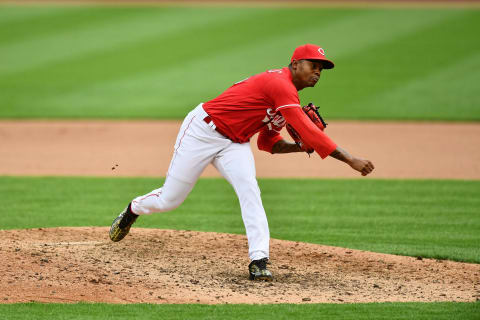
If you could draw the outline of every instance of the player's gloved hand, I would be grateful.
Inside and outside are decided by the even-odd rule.
[[[326,129],[327,124],[321,116],[318,111],[318,107],[314,105],[314,104],[310,102],[307,106],[302,107],[302,109],[312,121],[320,130],[324,131],[325,127]]]
[[[305,113],[316,126],[322,131],[326,128],[327,124],[323,119],[319,113],[318,108],[312,103],[310,103],[306,106],[302,107],[302,109]],[[304,142],[302,140],[300,136],[294,128],[288,123],[286,126],[287,131],[298,146],[309,155],[314,152],[313,148]]]
[[[308,153],[309,155],[314,152],[314,149],[302,141],[299,135],[293,127],[289,124],[287,124],[286,127],[287,131],[299,148],[304,151]]]

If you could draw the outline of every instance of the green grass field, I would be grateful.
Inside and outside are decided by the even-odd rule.
[[[312,180],[261,179],[259,183],[273,238],[331,245],[379,252],[447,259],[480,263],[480,220],[477,213],[480,203],[480,181],[364,180]],[[67,226],[108,226],[129,201],[162,185],[163,179],[143,178],[36,178],[2,177],[0,181],[0,192],[5,198],[0,217],[0,229],[10,229]],[[139,227],[208,231],[243,234],[245,232],[236,195],[228,183],[222,179],[201,179],[183,204],[172,212],[143,217],[134,226]]]
[[[143,304],[131,305],[85,304],[66,305],[60,304],[32,304],[0,305],[0,310],[3,319],[13,320],[18,319],[49,319],[53,320],[62,319],[68,320],[89,319],[110,319],[114,320],[135,319],[240,319],[283,319],[287,320],[294,319],[333,319],[356,320],[384,319],[388,320],[397,319],[422,319],[449,320],[456,319],[460,320],[477,319],[480,311],[480,303],[378,303],[376,304],[345,304],[341,305],[327,304],[293,305],[286,304],[282,305],[150,305]]]
[[[298,8],[172,7],[2,6],[0,10],[0,118],[181,118],[198,103],[213,98],[235,82],[267,69],[286,66],[295,47],[306,42],[321,44],[337,67],[324,72],[317,88],[305,89],[301,94],[302,102],[315,101],[328,119],[391,119],[480,121],[479,72],[472,72],[480,67],[480,43],[477,38],[480,27],[480,9],[400,9]]]
[[[44,5],[32,6],[0,5],[0,118],[38,118],[179,119],[200,102],[213,98],[233,83],[258,72],[287,65],[295,47],[308,42],[321,45],[336,64],[335,70],[325,70],[317,87],[303,90],[300,94],[303,103],[315,101],[327,119],[413,120],[480,121],[480,41],[480,10],[469,8],[304,8],[79,6]],[[313,180],[261,179],[259,183],[273,238],[293,240],[388,253],[480,263],[480,181],[402,180]],[[275,305],[201,305],[17,304],[0,304],[0,319],[355,319],[480,319],[480,307],[478,303],[406,303]],[[160,186],[164,180],[149,178],[100,178],[0,177],[0,229],[70,226],[107,226],[131,198]],[[182,206],[173,212],[140,218],[134,226],[139,227],[244,233],[238,202],[231,187],[221,179],[202,179]]]
[[[364,180],[314,180],[260,179],[260,184],[273,238],[285,239],[397,254],[447,259],[479,263],[480,223],[478,216],[480,181]],[[60,304],[26,304],[0,305],[0,312],[7,319],[102,319],[156,318],[160,313],[164,319],[240,319],[251,318],[272,319],[296,319],[326,317],[338,317],[345,319],[477,319],[480,303],[383,303],[379,304],[317,305],[269,305],[259,306],[237,305],[210,306],[194,305],[133,305],[117,307],[113,305],[93,304],[64,305]],[[0,229],[66,226],[109,226],[115,216],[132,197],[150,191],[162,183],[163,179],[143,178],[52,178],[0,177],[0,193],[5,200],[0,211]],[[183,205],[172,212],[140,218],[134,226],[139,227],[244,233],[238,202],[232,188],[223,179],[201,179]]]

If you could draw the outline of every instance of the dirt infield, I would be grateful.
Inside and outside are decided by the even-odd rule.
[[[129,236],[120,243],[112,243],[108,238],[108,228],[84,228],[0,230],[0,292],[0,303],[37,301],[44,302],[181,303],[337,303],[407,301],[475,301],[480,299],[480,265],[406,257],[271,239],[271,267],[276,279],[271,283],[253,283],[247,279],[248,251],[245,236],[212,233],[134,228]],[[167,169],[180,123],[160,121],[0,121],[0,175],[13,175],[163,176]],[[329,135],[352,153],[368,157],[377,165],[373,178],[447,178],[480,179],[479,124],[332,122],[328,128]],[[360,177],[345,165],[333,159],[321,160],[317,155],[310,158],[305,154],[273,155],[257,151],[254,139],[252,143],[259,177]],[[219,176],[211,166],[203,176]]]
[[[121,242],[113,243],[109,240],[107,228],[86,228],[66,228],[19,230],[0,230],[0,286],[0,303],[39,301],[44,302],[76,302],[81,301],[123,303],[355,303],[365,302],[446,301],[471,302],[480,298],[480,265],[398,256],[288,241],[272,240],[271,245],[272,252],[270,268],[276,277],[272,283],[252,282],[247,279],[247,242],[245,236],[226,234],[150,229],[132,229],[131,234]]]
[[[172,154],[176,136],[181,122],[163,121],[0,121],[0,175],[61,175],[114,177],[119,176],[165,176]],[[375,122],[349,122],[331,121],[326,132],[340,145],[352,153],[372,160],[377,168],[368,178],[480,179],[480,149],[478,143],[480,136],[480,123],[413,123]],[[304,153],[273,155],[257,150],[255,136],[251,143],[255,158],[258,177],[272,177],[363,178],[346,165],[332,158],[321,160],[318,155],[308,156]],[[210,165],[202,177],[219,177],[218,172]],[[287,138],[289,133],[283,132]]]

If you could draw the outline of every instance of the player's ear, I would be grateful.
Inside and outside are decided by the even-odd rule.
[[[290,62],[290,67],[294,70],[296,70],[298,67],[299,61],[297,60],[292,60],[291,64]]]

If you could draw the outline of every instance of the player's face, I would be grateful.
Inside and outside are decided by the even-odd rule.
[[[296,66],[294,66],[295,70],[295,76],[296,74],[297,81],[301,88],[310,87],[314,87],[320,78],[321,72],[323,68],[321,61],[309,60],[301,60],[297,62]]]

